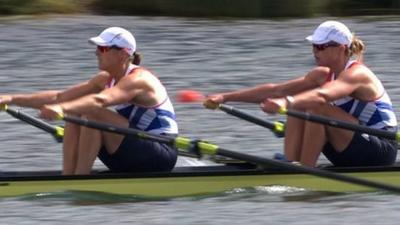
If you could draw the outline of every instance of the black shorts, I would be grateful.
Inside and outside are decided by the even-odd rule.
[[[390,165],[394,163],[396,159],[397,153],[397,142],[393,140],[390,140],[370,135],[355,132],[353,138],[348,146],[345,150],[341,152],[337,152],[330,143],[326,144],[323,149],[323,154],[336,166],[379,166]]]
[[[130,136],[126,136],[123,140],[117,151],[112,154],[108,153],[104,146],[99,151],[98,157],[111,171],[118,172],[140,172],[163,171],[169,171],[173,169],[177,160],[177,149],[168,145],[153,141],[137,138]]]

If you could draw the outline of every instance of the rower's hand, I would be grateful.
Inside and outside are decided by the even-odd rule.
[[[56,120],[60,119],[63,115],[64,114],[63,109],[60,104],[54,104],[50,105],[45,105],[41,107],[39,115],[42,118],[48,120]]]
[[[211,95],[206,97],[206,98],[203,102],[204,107],[208,108],[209,109],[216,109],[220,106],[218,105],[224,103],[224,96],[221,94],[214,94],[216,95]]]
[[[287,101],[284,99],[286,98],[268,98],[266,99],[260,103],[260,108],[265,112],[271,114],[275,114],[279,112],[281,108],[287,108]]]
[[[6,105],[10,104],[12,101],[12,96],[10,95],[0,95],[0,110],[2,110],[6,108]]]

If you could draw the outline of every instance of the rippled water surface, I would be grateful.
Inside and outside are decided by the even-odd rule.
[[[133,31],[138,43],[139,50],[144,56],[143,64],[157,74],[166,86],[172,97],[181,89],[194,89],[206,94],[242,88],[266,82],[279,82],[303,74],[314,65],[309,44],[303,39],[321,22],[327,18],[285,20],[280,21],[264,20],[212,20],[153,17],[127,17],[74,16],[68,17],[27,18],[23,19],[0,19],[0,93],[13,93],[64,88],[87,79],[97,71],[94,47],[88,44],[87,39],[109,26],[121,26]],[[54,193],[49,196],[0,199],[0,224],[199,224],[398,224],[400,199],[397,195],[382,193],[333,195],[325,193],[311,193],[303,190],[271,189],[236,190],[213,197],[145,201],[133,198],[109,200],[107,195],[99,199],[75,193]],[[229,149],[266,157],[282,150],[282,139],[278,139],[265,129],[232,117],[219,111],[209,111],[196,104],[186,104],[174,102],[182,135],[207,140]],[[0,113],[0,170],[33,170],[60,169],[61,159],[61,147],[49,135],[12,118],[4,113]],[[363,39],[367,47],[365,63],[380,76],[390,95],[396,109],[400,107],[399,73],[400,69],[400,18],[343,18],[344,22]],[[272,119],[283,119],[262,114],[256,105],[244,104],[233,104],[239,108],[245,109],[257,116]],[[96,162],[96,168],[103,168],[100,162]],[[25,110],[34,115],[35,111]]]

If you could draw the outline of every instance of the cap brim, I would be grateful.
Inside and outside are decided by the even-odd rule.
[[[313,35],[309,35],[311,36],[307,36],[306,39],[308,41],[313,44],[324,44],[328,42],[329,42],[329,40],[323,39],[318,39]]]
[[[97,36],[95,37],[93,37],[88,40],[89,43],[100,46],[108,46],[108,43],[101,38],[102,37]]]

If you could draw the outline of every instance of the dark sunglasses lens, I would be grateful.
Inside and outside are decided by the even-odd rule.
[[[325,49],[326,48],[324,44],[319,44],[321,45],[314,44],[313,47],[317,49],[319,51],[321,51]]]
[[[335,47],[339,46],[339,44],[333,43],[327,43],[325,44],[319,44],[319,45],[317,44],[313,44],[313,47],[319,51],[322,51],[329,47]]]
[[[97,49],[102,53],[106,52],[108,49],[108,47],[104,46],[97,46]]]

